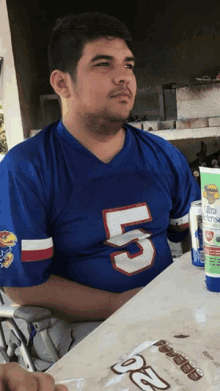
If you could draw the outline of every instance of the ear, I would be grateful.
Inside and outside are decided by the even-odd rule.
[[[59,70],[55,70],[51,73],[50,78],[50,83],[56,93],[56,94],[60,96],[60,98],[69,98],[71,93],[70,76],[66,73]]]

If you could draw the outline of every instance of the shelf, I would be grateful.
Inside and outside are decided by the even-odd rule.
[[[204,138],[213,138],[217,137],[220,138],[220,127],[207,127],[205,128],[183,129],[168,129],[164,130],[150,131],[149,133],[156,135],[169,141],[172,140],[178,140]],[[33,130],[33,136],[38,133],[41,129],[37,130]],[[132,122],[128,124],[132,125]],[[147,131],[145,130],[145,132],[149,132]]]
[[[180,82],[175,83],[171,83],[163,85],[163,89],[165,90],[176,89],[187,87],[188,88],[196,86],[218,85],[220,82],[220,80],[219,79],[203,80],[197,80],[195,79],[190,81],[182,83]]]
[[[151,131],[148,133],[154,134],[169,141],[174,140],[194,139],[199,138],[212,138],[216,137],[220,138],[220,127],[207,127],[205,128],[184,129],[169,129],[163,130]]]

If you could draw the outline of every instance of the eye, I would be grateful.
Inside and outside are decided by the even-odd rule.
[[[95,65],[98,66],[104,66],[102,65],[107,66],[105,65],[109,66],[109,63],[107,62],[102,62],[104,63],[99,63]]]
[[[110,65],[110,63],[108,62],[101,62],[103,63],[99,63],[94,66],[96,67],[100,67],[104,66],[105,67],[109,67]],[[125,65],[128,69],[133,70],[134,68],[134,64],[127,64]]]
[[[130,67],[128,68],[133,70],[134,69],[134,65],[132,64],[126,64],[126,66]]]

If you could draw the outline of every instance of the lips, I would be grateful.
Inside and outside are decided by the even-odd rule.
[[[132,96],[127,92],[119,92],[119,93],[113,96],[114,97],[126,97],[130,98]]]
[[[130,98],[131,97],[127,94],[119,94],[114,97],[126,97]]]

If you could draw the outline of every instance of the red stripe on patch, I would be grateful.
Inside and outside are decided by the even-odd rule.
[[[189,227],[189,223],[184,223],[186,224],[181,224],[180,227],[184,227],[188,228]]]
[[[48,249],[38,250],[33,250],[27,251],[23,250],[22,253],[22,262],[38,261],[47,259],[52,258],[53,254],[53,247],[52,247]]]

